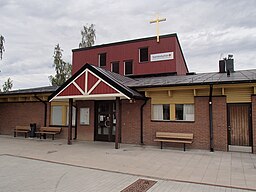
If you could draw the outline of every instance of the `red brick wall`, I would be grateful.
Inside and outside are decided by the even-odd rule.
[[[76,104],[78,108],[77,121],[78,119],[77,126],[77,139],[80,140],[94,141],[94,101],[77,101]],[[84,108],[85,107],[90,109],[89,114],[90,116],[89,125],[80,125],[80,108]]]
[[[227,151],[228,142],[227,135],[227,110],[226,97],[224,96],[222,97],[213,97],[212,103],[213,105],[212,110],[213,108],[213,131],[214,149],[216,150]]]
[[[155,137],[155,133],[158,131],[163,131],[192,133],[194,134],[194,142],[189,146],[188,144],[188,147],[201,149],[209,149],[209,120],[208,116],[209,112],[208,101],[208,97],[195,97],[195,121],[193,122],[179,122],[171,121],[173,122],[151,121],[151,120],[150,114],[151,108],[150,100],[148,103],[145,107],[145,111],[144,120],[145,118],[144,127],[144,143],[148,145],[159,145],[159,143],[153,141]],[[179,146],[176,144],[167,144],[165,145],[174,146]]]
[[[148,145],[160,145],[153,141],[155,137],[155,131],[162,131],[185,132],[194,134],[194,143],[187,147],[202,149],[209,149],[210,145],[209,118],[209,112],[208,97],[195,97],[195,122],[171,122],[151,121],[151,106],[150,99],[144,109],[144,143]],[[122,101],[122,143],[140,143],[140,107],[143,103],[143,101],[136,101],[136,103],[130,103],[127,101]],[[218,150],[227,151],[227,122],[226,101],[226,97],[213,97],[213,119],[214,141],[214,149]],[[176,144],[168,144],[171,146],[179,146]]]
[[[252,134],[253,144],[253,153],[256,153],[256,95],[255,95],[253,96],[252,97],[252,133],[253,135]]]
[[[136,100],[135,103],[131,103],[127,100],[122,100],[122,104],[121,109],[122,112],[121,117],[121,142],[124,143],[128,143],[139,144],[140,142],[140,120],[141,122],[140,115],[140,108],[144,101],[142,101]]]
[[[24,103],[0,103],[0,134],[7,135],[13,135],[13,129],[14,129],[16,125],[30,125],[30,123],[36,123],[38,128],[39,127],[44,125],[44,104],[40,102],[28,102]]]

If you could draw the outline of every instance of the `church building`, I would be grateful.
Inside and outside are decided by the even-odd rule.
[[[55,138],[65,138],[70,145],[75,140],[114,142],[117,149],[120,143],[151,145],[160,146],[160,142],[155,142],[156,132],[185,133],[193,134],[193,142],[185,148],[228,151],[243,151],[256,153],[256,70],[250,70],[236,71],[232,54],[215,64],[219,66],[218,72],[196,74],[189,72],[178,38],[176,34],[162,35],[159,42],[153,37],[125,41],[72,50],[72,77],[59,87],[49,87],[14,91],[0,94],[0,134],[13,134],[14,125],[22,125],[36,122],[38,128],[42,126],[62,127],[62,133]],[[164,143],[164,146],[182,148],[181,143]]]

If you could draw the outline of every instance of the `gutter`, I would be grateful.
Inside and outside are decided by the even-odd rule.
[[[214,82],[209,82],[193,83],[188,83],[174,84],[170,84],[162,85],[164,84],[158,85],[134,85],[136,86],[131,85],[127,85],[129,88],[136,89],[150,88],[161,87],[175,87],[190,86],[207,85],[218,85],[235,84],[252,83],[256,83],[256,80],[241,80],[239,81],[230,81]]]
[[[37,99],[44,104],[45,108],[44,117],[44,126],[46,126],[47,116],[47,102],[42,100],[43,99],[40,99],[36,94],[34,95],[36,99]]]
[[[148,98],[146,98],[145,97],[144,102],[141,107],[140,110],[140,114],[141,118],[139,119],[141,119],[140,126],[140,144],[143,145],[144,145],[143,130],[143,109],[146,104],[148,100]]]
[[[214,152],[214,149],[213,144],[214,146],[213,139],[213,121],[212,106],[212,99],[213,85],[210,85],[210,89],[209,100],[209,119],[210,135],[210,152]]]

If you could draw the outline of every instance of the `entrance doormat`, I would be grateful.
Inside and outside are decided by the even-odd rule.
[[[149,189],[156,183],[158,182],[156,181],[143,179],[139,179],[121,191],[122,192],[145,192]]]

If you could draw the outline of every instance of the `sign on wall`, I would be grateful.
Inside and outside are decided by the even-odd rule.
[[[174,52],[164,52],[166,53],[151,54],[150,57],[150,61],[152,62],[157,61],[170,60],[174,59]]]
[[[89,125],[89,108],[80,108],[80,124],[83,125]]]

